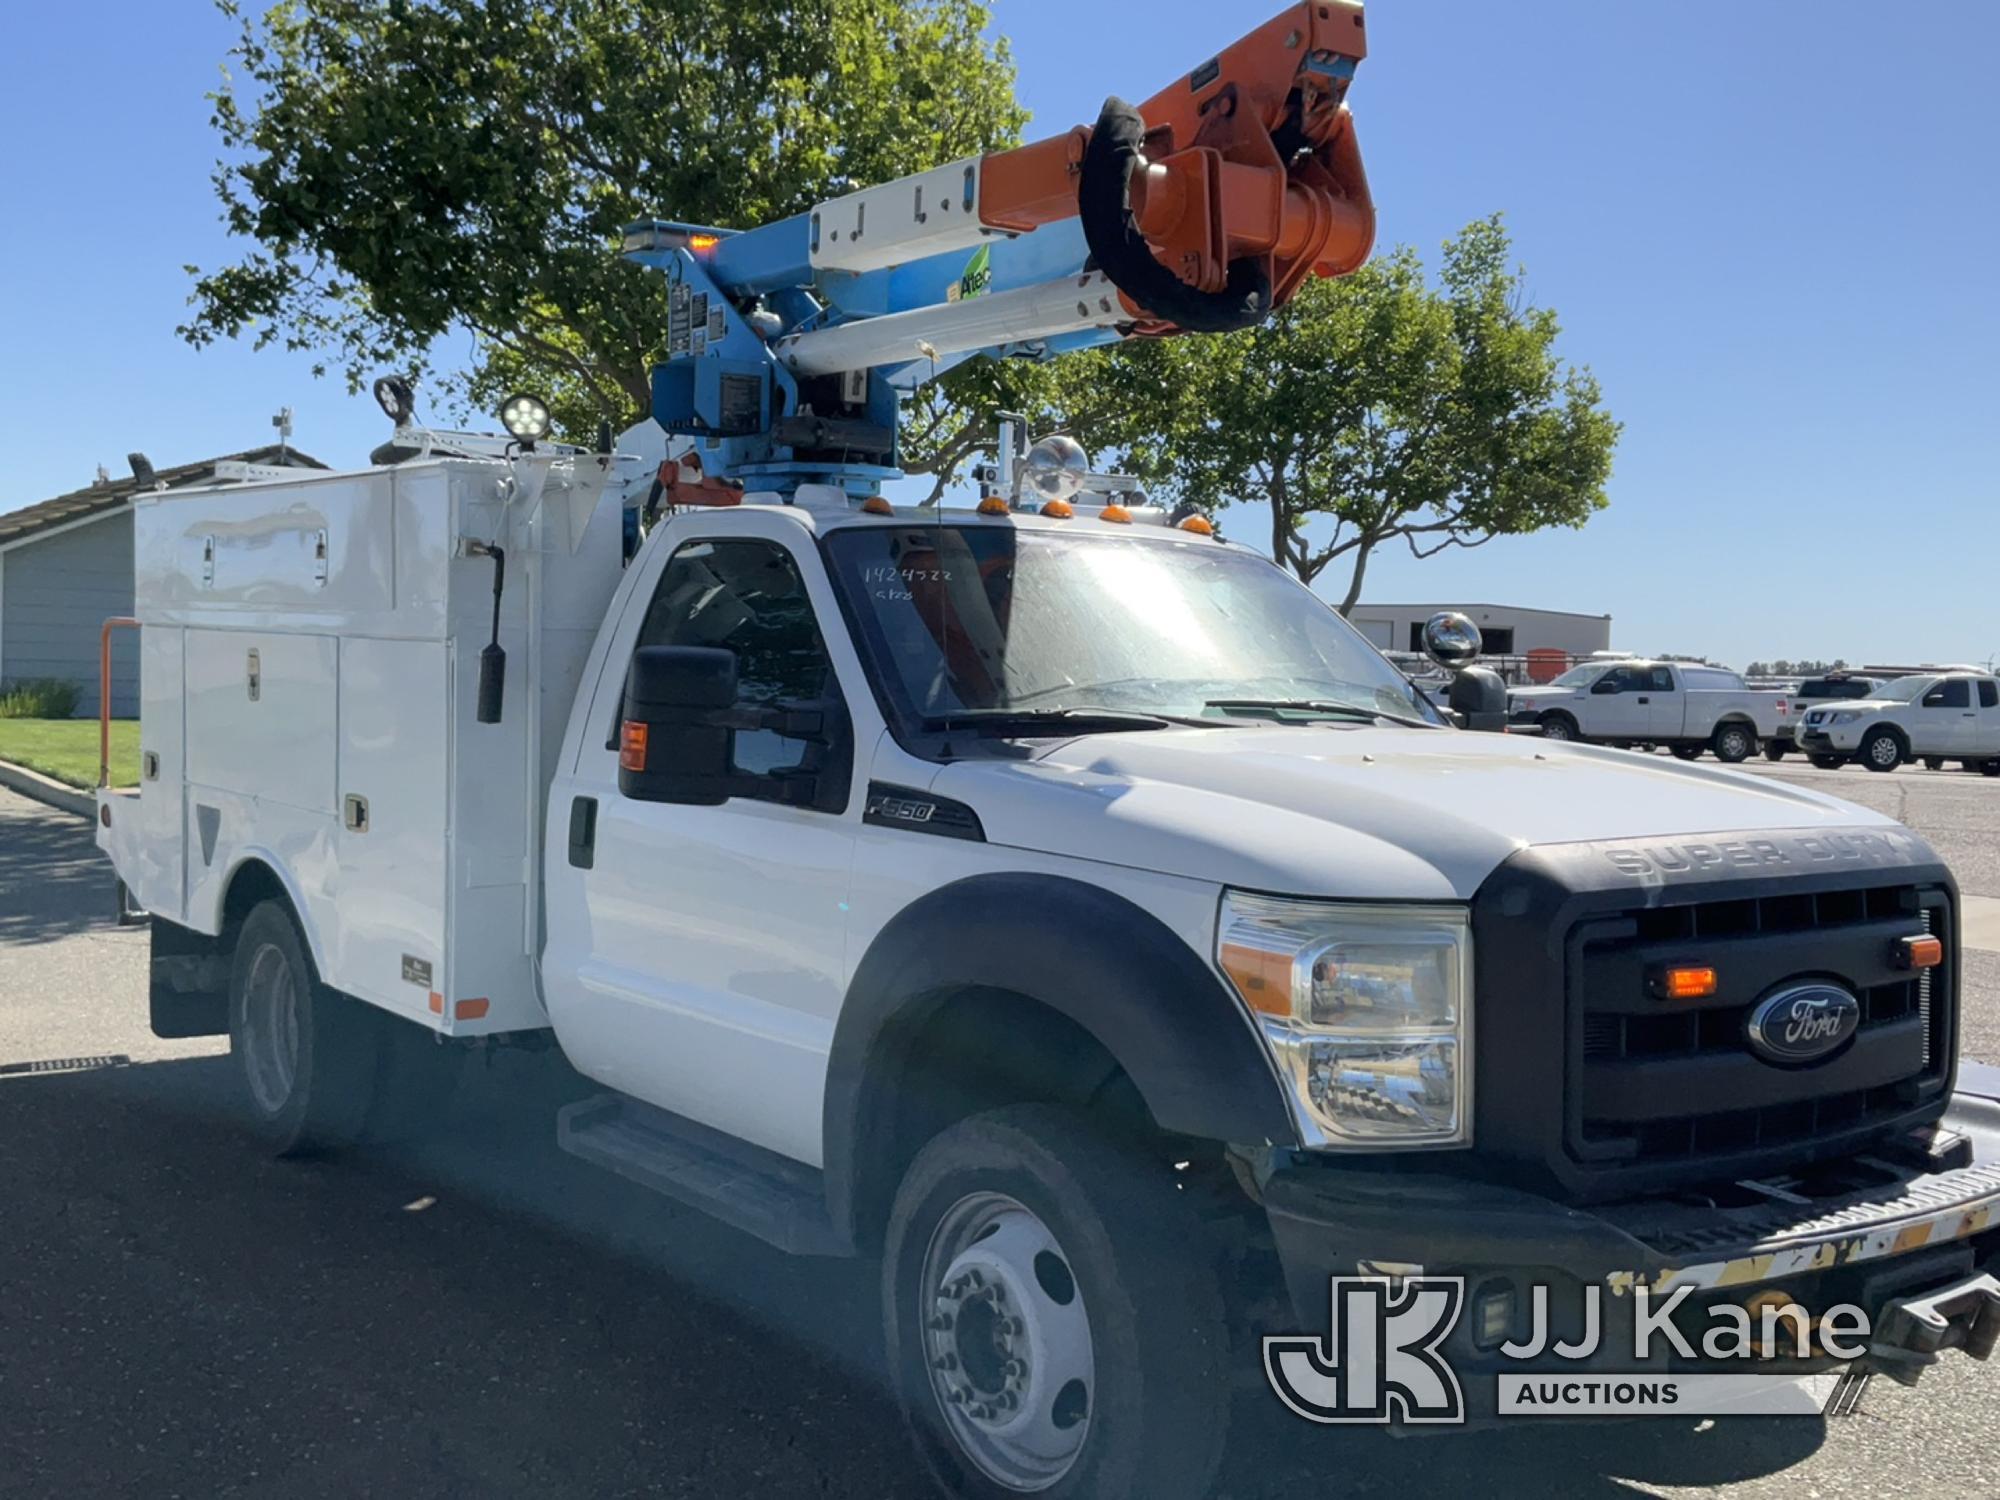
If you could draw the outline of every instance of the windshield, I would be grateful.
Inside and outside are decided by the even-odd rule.
[[[860,527],[836,531],[825,543],[832,571],[854,617],[875,674],[903,714],[923,721],[979,712],[1099,709],[1207,718],[1229,717],[1218,701],[1319,702],[1440,723],[1436,710],[1326,603],[1267,560],[1202,539],[1173,540],[976,526]]]
[[[1603,664],[1586,664],[1569,669],[1553,679],[1549,685],[1561,687],[1580,687],[1590,683],[1605,670]]]
[[[1918,676],[1902,678],[1883,683],[1867,695],[1872,699],[1902,702],[1913,702],[1921,697],[1941,679],[1935,676]]]

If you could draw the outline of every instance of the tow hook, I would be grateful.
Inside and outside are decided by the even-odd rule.
[[[1907,1386],[1914,1384],[1944,1350],[1959,1349],[1979,1361],[1989,1360],[2000,1341],[2000,1281],[1990,1274],[1980,1274],[1931,1294],[1896,1299],[1885,1305],[1869,1348],[1868,1365]]]

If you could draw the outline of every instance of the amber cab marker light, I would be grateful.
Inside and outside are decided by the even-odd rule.
[[[1693,1000],[1713,997],[1717,993],[1718,979],[1716,970],[1709,966],[1682,965],[1669,967],[1662,971],[1656,982],[1657,991],[1664,998],[1672,1000]]]
[[[1011,514],[1011,508],[1006,499],[998,496],[988,496],[980,501],[976,508],[978,514],[988,516],[1005,516]]]
[[[894,515],[893,506],[888,500],[880,496],[873,496],[864,500],[860,506],[860,511],[865,514],[874,515]]]
[[[638,773],[646,770],[648,743],[648,727],[644,722],[626,721],[622,724],[619,763],[621,770]]]
[[[1100,516],[1101,521],[1116,524],[1129,524],[1133,521],[1130,511],[1123,506],[1108,504],[1101,509]]]
[[[1897,946],[1897,960],[1900,967],[1915,970],[1932,968],[1940,965],[1944,958],[1942,940],[1934,935],[1904,937]]]
[[[1053,519],[1071,519],[1074,515],[1074,509],[1068,501],[1060,499],[1052,499],[1043,505],[1039,511],[1042,516]]]

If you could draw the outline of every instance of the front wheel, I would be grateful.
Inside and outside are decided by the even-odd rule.
[[[902,1182],[888,1226],[884,1264],[885,1326],[893,1378],[912,1436],[933,1477],[947,1494],[993,1500],[1026,1494],[1064,1497],[1143,1496],[1150,1500],[1190,1500],[1205,1495],[1222,1453],[1229,1395],[1226,1377],[1227,1325],[1218,1269],[1167,1163],[1114,1144],[1072,1110],[1032,1104],[993,1111],[955,1124],[923,1149]]]
[[[1860,749],[1860,758],[1870,771],[1883,773],[1896,771],[1904,762],[1906,755],[1903,745],[1895,732],[1885,727],[1872,731],[1863,742]]]
[[[1560,742],[1574,742],[1580,738],[1578,726],[1567,714],[1553,713],[1541,717],[1540,724],[1543,739]]]

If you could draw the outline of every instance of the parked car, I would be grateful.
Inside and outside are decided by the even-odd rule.
[[[1873,771],[1888,772],[1918,757],[1935,770],[1955,760],[1994,776],[2000,776],[2000,684],[1991,674],[1952,671],[1903,677],[1880,685],[1869,696],[1838,707],[1810,708],[1798,729],[1798,742],[1816,766],[1833,769],[1855,758]]]
[[[1796,749],[1796,725],[1806,708],[1818,702],[1865,698],[1881,685],[1881,679],[1842,672],[1834,672],[1823,676],[1804,679],[1790,695],[1794,707],[1790,716],[1764,743],[1764,755],[1771,761],[1779,761]]]
[[[1680,758],[1692,760],[1708,749],[1729,764],[1745,760],[1790,721],[1789,694],[1751,691],[1736,672],[1697,664],[1628,659],[1620,661],[1591,661],[1571,669],[1546,686],[1517,688],[1510,691],[1510,706],[1517,721],[1539,725],[1545,739],[1586,740],[1620,747],[1664,745]]]

